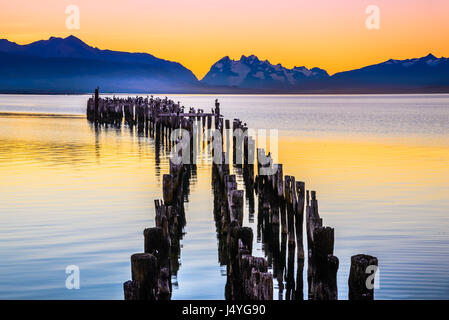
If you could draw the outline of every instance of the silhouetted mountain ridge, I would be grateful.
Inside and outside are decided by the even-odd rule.
[[[438,58],[431,54],[423,57],[403,60],[391,59],[381,63],[364,67],[359,69],[342,72],[329,76],[325,70],[318,68],[295,67],[291,69],[286,68],[281,65],[271,65],[268,60],[260,61],[254,54],[249,57],[243,56],[238,60],[232,60],[227,56],[221,59],[214,64],[201,82],[213,86],[225,86],[238,88],[263,89],[274,92],[318,93],[330,93],[393,92],[405,92],[422,91],[449,92],[449,59],[444,57]]]
[[[375,88],[382,89],[407,88],[411,89],[445,87],[449,86],[449,59],[445,57],[437,58],[431,53],[426,56],[419,58],[400,60],[390,59],[384,62],[354,70],[334,74],[331,78],[331,82],[325,85],[332,88],[344,87],[347,88]]]
[[[290,69],[279,64],[273,65],[267,60],[261,60],[255,55],[241,56],[239,60],[232,60],[228,55],[214,63],[204,78],[200,82],[192,72],[179,63],[161,59],[147,53],[135,53],[105,50],[90,46],[73,35],[65,38],[51,37],[47,40],[41,40],[25,45],[21,45],[0,38],[0,92],[43,92],[66,93],[91,92],[94,87],[99,86],[103,92],[111,92],[234,93],[355,93],[410,92],[449,92],[449,58],[437,58],[432,54],[419,58],[400,60],[391,59],[380,63],[353,70],[337,73],[331,76],[324,70],[316,67],[309,69],[303,66],[296,66]]]
[[[41,40],[25,45],[19,45],[4,39],[0,40],[0,64],[2,71],[0,78],[0,90],[4,91],[11,90],[58,92],[88,92],[92,90],[92,84],[101,86],[103,91],[117,91],[122,92],[130,90],[135,92],[162,91],[190,91],[199,85],[198,80],[192,72],[178,63],[160,59],[146,53],[132,53],[99,49],[90,46],[74,36],[63,38],[52,37],[47,40]]]

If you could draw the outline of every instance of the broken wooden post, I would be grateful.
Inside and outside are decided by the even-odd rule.
[[[294,295],[294,299],[297,300],[304,300],[304,284],[303,277],[304,263],[304,259],[297,259],[297,264],[296,269],[297,267],[296,280],[296,286]]]
[[[241,239],[243,245],[246,246],[247,250],[248,250],[248,254],[252,254],[253,238],[253,232],[251,228],[249,227],[240,227],[238,231],[238,238]]]
[[[94,107],[94,120],[96,121],[97,119],[99,107],[99,89],[98,86],[95,90],[95,94]]]
[[[154,255],[146,253],[139,253],[131,255],[131,263],[132,281],[125,282],[124,286],[125,298],[136,300],[155,300],[157,296],[158,279],[159,269],[157,260]]]
[[[336,276],[338,270],[339,262],[337,257],[333,256],[334,244],[334,229],[329,227],[319,227],[314,229],[313,234],[313,244],[311,258],[310,256],[312,269],[309,299],[314,300],[338,300],[337,280]]]
[[[156,256],[157,257],[162,254],[163,254],[164,249],[163,238],[163,232],[161,228],[157,227],[151,227],[153,228],[148,228],[144,230],[144,252],[146,253],[150,253]]]
[[[126,281],[123,285],[124,293],[124,299],[127,300],[140,300],[139,291],[140,293],[140,285],[138,281],[132,280],[128,280],[130,281]]]
[[[294,261],[295,253],[295,241],[294,230],[289,229],[288,238],[288,251],[286,271],[286,300],[293,300],[295,297],[295,292],[294,294],[295,286],[294,269],[294,265],[295,259]]]
[[[349,300],[374,300],[374,276],[377,271],[378,265],[378,261],[376,257],[371,256],[363,254],[359,254],[351,257],[351,264],[349,277],[348,281],[349,291]]]
[[[334,229],[329,227],[323,227],[321,219],[318,210],[318,202],[316,198],[316,191],[311,191],[311,201],[307,190],[306,197],[306,224],[308,244],[308,253],[309,261],[308,271],[309,299],[316,300],[334,300],[338,299],[336,276],[339,264],[338,258],[333,255],[334,245]]]
[[[247,300],[273,300],[273,281],[272,274],[268,272],[268,265],[266,259],[247,255],[241,256],[241,280],[243,284],[243,295],[240,299]]]
[[[337,299],[336,276],[339,262],[337,257],[333,256],[334,232],[333,228],[325,227],[319,214],[315,191],[306,192],[304,182],[296,182],[293,176],[284,176],[282,164],[274,164],[271,154],[266,155],[264,149],[257,149],[258,175],[254,178],[255,140],[248,136],[248,126],[238,119],[233,120],[231,133],[231,122],[221,116],[218,100],[212,113],[204,114],[202,110],[191,108],[189,113],[184,112],[184,106],[169,99],[133,97],[123,98],[100,98],[97,87],[94,95],[88,100],[86,113],[89,121],[94,120],[96,125],[121,125],[124,119],[132,134],[134,124],[139,135],[143,129],[155,138],[155,151],[156,165],[159,166],[161,149],[170,152],[175,142],[169,140],[172,130],[179,128],[188,130],[190,137],[190,164],[181,163],[176,165],[170,162],[170,173],[163,176],[163,201],[156,200],[156,227],[144,229],[145,253],[132,259],[133,279],[123,284],[125,299],[171,299],[171,275],[176,273],[179,267],[180,242],[185,224],[184,202],[189,194],[188,178],[194,170],[195,154],[205,140],[197,131],[196,121],[202,122],[203,128],[212,128],[212,122],[217,131],[227,130],[226,152],[222,152],[224,141],[214,138],[207,146],[208,150],[213,147],[212,183],[214,198],[214,214],[219,242],[219,262],[227,265],[228,277],[226,296],[232,299],[272,299],[273,289],[272,274],[259,266],[245,265],[245,260],[258,261],[262,265],[266,264],[273,268],[273,273],[279,282],[279,291],[282,296],[284,281],[287,282],[286,299],[303,299],[303,283],[302,276],[304,264],[303,223],[305,214],[309,263],[308,274],[310,299]],[[365,259],[377,264],[375,257],[357,255],[351,263],[351,273],[348,281],[350,288],[350,299],[373,299],[373,291],[366,292],[360,284],[370,276],[363,272]],[[249,204],[249,221],[252,222],[254,210],[254,195],[258,196],[257,238],[263,242],[267,259],[251,257],[253,237],[252,228],[243,227],[243,204],[245,193]],[[231,134],[233,138],[233,161],[237,175],[242,175],[246,191],[238,190],[236,175],[230,175],[228,160]],[[157,270],[151,282],[141,266],[151,264],[156,258]],[[296,286],[294,276],[295,252],[297,265]],[[181,157],[184,147],[177,145],[176,150]],[[148,289],[150,281],[153,291]]]
[[[304,259],[303,235],[303,225],[304,215],[305,193],[305,183],[301,181],[297,181],[296,184],[297,203],[297,207],[295,211],[295,223],[296,237],[297,255],[297,259]]]

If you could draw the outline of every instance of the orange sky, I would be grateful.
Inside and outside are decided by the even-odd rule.
[[[159,1],[130,0],[126,1],[48,0],[33,1],[25,0],[1,1],[0,8],[0,37],[23,44],[53,36],[65,37],[73,34],[89,44],[104,49],[151,53],[157,57],[177,61],[193,71],[199,78],[203,77],[213,63],[227,55],[236,60],[242,55],[254,54],[275,64],[280,63],[287,67],[300,66],[325,68],[330,74],[394,58],[398,59],[422,56],[431,52],[437,56],[449,56],[449,0],[311,0],[171,0]],[[80,7],[80,30],[67,30],[65,23],[67,16],[65,9],[70,3]],[[368,5],[377,5],[380,9],[380,30],[369,30],[364,26],[368,15],[365,11]]]

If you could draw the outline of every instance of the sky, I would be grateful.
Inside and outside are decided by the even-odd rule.
[[[225,56],[238,60],[243,55],[255,54],[261,59],[290,68],[295,66],[318,67],[325,69],[331,74],[380,62],[390,59],[403,59],[423,56],[432,53],[438,57],[449,55],[449,0],[296,0],[171,0],[157,1],[129,0],[125,1],[109,0],[43,0],[37,1],[15,0],[0,2],[0,37],[22,44],[48,38],[52,36],[63,37],[73,34],[88,44],[103,49],[150,53],[160,58],[179,62],[191,70],[200,80],[207,72],[213,63]],[[67,15],[66,7],[75,4],[79,9],[79,29],[69,29],[66,25]],[[379,8],[379,29],[367,29],[366,21],[373,13],[366,13],[367,7],[373,5]]]

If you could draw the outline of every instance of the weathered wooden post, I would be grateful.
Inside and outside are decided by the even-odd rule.
[[[208,115],[207,118],[207,129],[211,129],[212,127],[212,116]]]
[[[314,229],[313,238],[313,245],[311,258],[312,268],[312,273],[309,298],[313,300],[338,300],[337,281],[336,277],[338,269],[339,262],[337,257],[333,256],[334,236],[334,229],[329,227],[319,227]]]
[[[304,259],[303,235],[303,225],[304,215],[305,193],[305,183],[301,181],[297,181],[296,184],[297,203],[297,207],[295,211],[295,223],[296,235],[297,255],[297,259]]]
[[[296,269],[297,267],[296,280],[296,285],[294,297],[295,300],[303,300],[304,298],[304,283],[303,279],[304,263],[304,259],[297,259],[297,264]]]
[[[158,280],[159,269],[157,259],[154,255],[146,253],[138,253],[131,256],[131,264],[132,280],[124,283],[124,292],[126,300],[156,300],[157,296]]]
[[[351,257],[351,264],[349,277],[348,281],[349,291],[349,300],[374,300],[374,276],[377,271],[378,265],[378,261],[376,257],[371,256],[363,254],[359,254]]]
[[[307,201],[307,227],[309,265],[308,269],[309,299],[316,300],[334,300],[338,299],[338,294],[336,276],[339,264],[338,258],[333,255],[334,245],[334,229],[329,227],[323,227],[321,219],[318,212],[318,204],[315,191],[311,191],[311,201],[308,190],[306,195]]]
[[[273,300],[273,281],[272,274],[268,272],[268,264],[266,259],[247,255],[243,255],[240,262],[241,268],[241,278],[243,286],[243,295],[242,299],[247,300]]]
[[[126,281],[123,285],[124,293],[124,299],[127,300],[141,300],[139,295],[140,289],[140,284],[138,281],[132,280],[128,280],[130,281]]]
[[[294,298],[295,283],[294,274],[294,269],[295,245],[295,241],[294,230],[289,229],[288,238],[288,252],[286,272],[286,300],[293,300]]]
[[[164,247],[163,240],[163,233],[161,228],[157,227],[151,227],[153,228],[148,228],[144,230],[144,252],[146,253],[150,253],[156,256],[156,257],[160,254],[162,254],[163,248]]]
[[[94,121],[97,121],[98,112],[99,108],[99,89],[98,86],[95,90],[95,94],[94,107]]]
[[[215,102],[215,107],[214,111],[215,115],[215,128],[217,129],[219,127],[220,113],[220,102],[219,104],[218,99],[216,99]]]
[[[167,152],[171,151],[170,132],[176,128],[188,129],[190,136],[190,164],[195,163],[195,153],[203,139],[203,147],[206,140],[197,131],[196,121],[203,124],[203,129],[211,129],[214,122],[215,129],[221,132],[226,129],[226,152],[222,152],[224,142],[214,138],[207,148],[213,147],[212,183],[214,196],[214,214],[219,242],[219,262],[228,266],[228,279],[225,296],[231,299],[272,299],[273,289],[273,275],[267,272],[267,265],[273,266],[273,272],[279,282],[279,291],[282,296],[284,279],[287,283],[286,299],[303,299],[303,282],[302,277],[304,265],[303,224],[305,213],[309,263],[308,273],[309,299],[337,299],[336,277],[339,261],[333,254],[334,246],[334,229],[324,226],[319,214],[315,191],[306,191],[304,182],[298,181],[292,176],[283,176],[282,164],[274,165],[270,152],[267,156],[264,149],[257,149],[258,175],[254,178],[254,157],[255,141],[248,134],[247,126],[238,119],[234,119],[231,132],[231,122],[220,115],[220,105],[217,100],[211,114],[191,107],[188,114],[180,104],[167,99],[134,97],[122,98],[99,98],[99,89],[96,88],[94,97],[89,98],[87,106],[87,119],[106,125],[121,125],[123,116],[131,131],[136,123],[139,134],[143,129],[155,138],[155,163],[159,165],[161,142]],[[195,165],[170,163],[170,173],[163,176],[163,202],[156,199],[156,227],[144,229],[145,253],[133,255],[131,259],[133,278],[123,284],[125,299],[171,299],[171,275],[176,273],[179,267],[180,242],[185,224],[184,201],[188,201],[189,187],[188,178],[197,171]],[[349,278],[349,300],[374,299],[374,291],[369,284],[375,277],[366,270],[376,272],[377,258],[365,255],[356,255],[351,258],[351,270]],[[233,141],[233,159],[236,174],[243,174],[246,196],[249,202],[249,221],[252,222],[254,209],[254,195],[258,196],[257,238],[262,240],[267,259],[251,257],[253,236],[251,228],[243,227],[243,206],[244,192],[237,189],[236,175],[230,175],[228,160],[231,134]],[[295,252],[297,265],[296,286],[294,272]],[[184,148],[178,149],[180,157]]]

